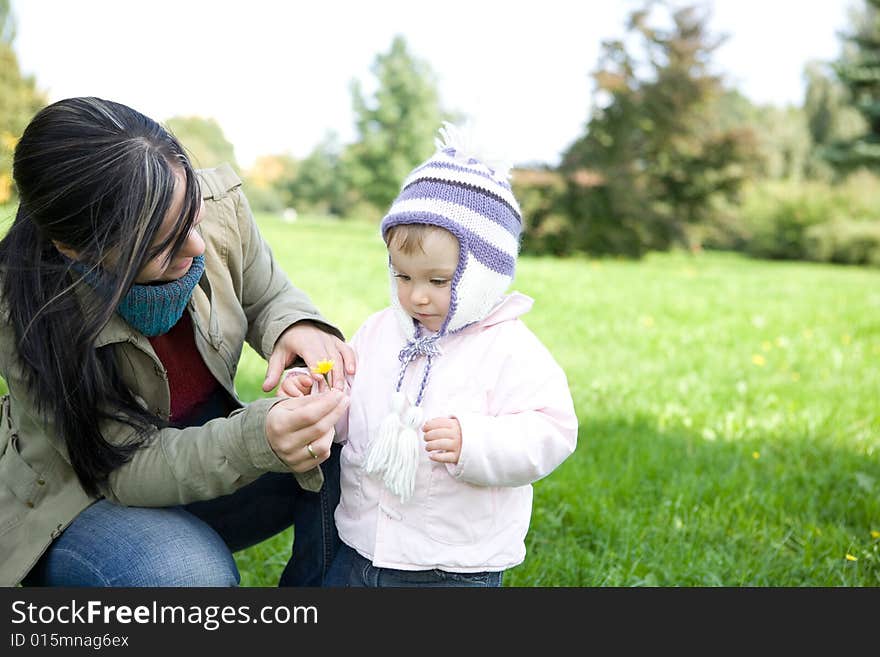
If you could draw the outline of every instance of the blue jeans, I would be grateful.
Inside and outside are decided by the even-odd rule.
[[[291,473],[268,473],[233,493],[216,499],[168,508],[125,507],[101,499],[84,510],[52,544],[24,580],[23,586],[196,587],[238,586],[240,578],[232,553],[256,544],[294,525],[292,555],[280,577],[279,586],[322,586],[339,544],[332,515],[339,498],[339,445],[334,445],[331,457],[321,465],[326,481],[319,493],[302,490]]]
[[[503,571],[490,571],[466,573],[458,573],[437,569],[413,571],[376,567],[367,559],[345,544],[341,542],[326,582],[326,586],[387,588],[394,587],[502,587]]]

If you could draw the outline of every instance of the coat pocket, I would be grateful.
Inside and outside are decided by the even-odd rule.
[[[446,545],[462,545],[475,543],[486,537],[495,527],[497,511],[497,490],[492,487],[482,487],[459,481],[450,475],[445,465],[432,463],[425,512],[426,522],[425,526],[427,534],[433,539]]]

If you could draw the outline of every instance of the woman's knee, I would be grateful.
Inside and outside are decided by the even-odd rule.
[[[181,509],[149,509],[123,507],[102,500],[85,511],[74,522],[50,547],[24,583],[32,585],[58,586],[187,587],[214,587],[237,586],[240,579],[232,554],[217,533],[203,522]]]

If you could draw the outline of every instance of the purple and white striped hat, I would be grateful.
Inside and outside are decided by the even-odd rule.
[[[510,167],[507,162],[482,155],[472,133],[444,121],[434,155],[413,170],[403,183],[401,191],[381,223],[383,238],[390,227],[402,224],[431,224],[448,230],[458,239],[460,247],[459,262],[452,281],[450,310],[438,334],[443,335],[457,331],[484,318],[501,299],[513,280],[522,227],[521,211],[509,185]],[[409,338],[414,336],[414,322],[398,304],[396,290],[396,279],[391,276],[391,298]]]

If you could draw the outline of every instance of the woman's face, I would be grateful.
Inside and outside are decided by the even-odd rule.
[[[169,258],[169,254],[171,247],[150,259],[140,272],[134,282],[143,284],[169,282],[181,278],[189,271],[193,258],[204,253],[205,243],[196,227],[201,221],[204,209],[204,201],[202,201],[192,228],[181,248]],[[179,171],[175,173],[175,186],[171,205],[153,243],[158,244],[167,239],[177,230],[181,210],[183,206],[186,186],[183,173]]]

